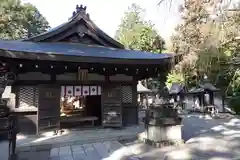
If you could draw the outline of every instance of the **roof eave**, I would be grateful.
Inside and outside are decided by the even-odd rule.
[[[160,65],[164,63],[164,65],[165,67],[167,62],[168,65],[171,58],[171,57],[159,59],[127,59],[119,58],[99,57],[81,56],[65,55],[53,54],[49,54],[41,53],[41,56],[40,53],[25,52],[19,51],[13,51],[1,49],[0,48],[1,54],[2,52],[1,57],[16,59],[36,60],[51,61],[56,61],[71,62],[82,63],[80,62],[87,63],[94,63],[98,62],[99,63],[112,64],[116,64],[143,65],[156,65],[156,66]]]
[[[103,37],[107,40],[111,42],[113,42],[111,43],[115,46],[117,46],[117,48],[121,49],[125,49],[124,45],[120,43],[108,35],[97,26],[93,21],[89,20],[84,20],[88,23],[86,24],[90,26],[88,27],[93,27],[91,26],[92,24],[94,28],[93,28],[95,32],[99,35]]]
[[[74,25],[76,20],[74,19],[78,18],[79,21],[82,17],[81,18],[79,14],[78,16],[75,17],[69,20],[69,21],[62,24],[56,27],[49,31],[47,31],[38,35],[28,38],[27,38],[21,41],[28,41],[39,42],[45,39],[55,35],[67,29],[71,26]]]

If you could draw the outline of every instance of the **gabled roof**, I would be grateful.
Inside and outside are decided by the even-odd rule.
[[[104,32],[90,19],[89,14],[86,13],[86,5],[84,8],[81,4],[80,8],[77,4],[76,9],[76,11],[74,11],[72,16],[68,21],[68,22],[62,24],[46,32],[33,37],[28,38],[22,41],[44,42],[49,42],[49,41],[53,42],[57,42],[63,40],[63,39],[73,35],[78,35],[80,39],[81,38],[85,36],[91,37],[93,39],[100,45],[107,47],[110,47],[124,49],[124,46],[109,36]]]
[[[206,82],[198,85],[205,90],[216,91],[220,90],[214,86],[214,85],[209,82]]]
[[[95,62],[110,63],[133,64],[159,64],[166,65],[164,62],[168,63],[174,55],[168,54],[157,54],[146,52],[130,50],[119,49],[99,46],[82,44],[78,43],[54,42],[49,43],[43,42],[33,42],[11,41],[0,41],[0,57],[4,57],[22,59],[44,60],[59,61],[85,62],[90,62],[94,61]]]
[[[203,81],[203,82],[198,84],[197,87],[194,87],[192,88],[187,92],[192,93],[198,93],[208,91],[215,92],[220,90],[214,86],[214,85],[207,81]]]

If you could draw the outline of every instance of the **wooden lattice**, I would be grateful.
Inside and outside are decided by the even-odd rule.
[[[18,104],[20,108],[38,107],[38,95],[39,93],[38,88],[29,86],[23,86],[25,87],[20,87],[19,93],[18,96],[19,96],[18,100]]]
[[[132,103],[132,87],[130,86],[122,86],[122,102],[125,103]]]

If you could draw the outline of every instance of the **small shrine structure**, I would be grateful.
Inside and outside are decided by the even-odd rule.
[[[170,88],[169,90],[169,94],[172,99],[173,99],[174,103],[174,107],[181,109],[184,109],[185,107],[185,103],[186,89],[185,85],[180,83],[173,83]]]
[[[169,94],[174,100],[174,102],[182,102],[184,101],[184,97],[186,92],[186,88],[185,85],[184,85],[180,83],[173,83],[170,88],[169,90]]]
[[[188,93],[193,95],[194,105],[198,105],[197,109],[198,108],[201,109],[204,111],[209,106],[214,106],[214,93],[219,91],[219,89],[217,88],[212,84],[206,80],[202,81],[204,82],[198,84],[197,87],[191,88],[188,92]]]

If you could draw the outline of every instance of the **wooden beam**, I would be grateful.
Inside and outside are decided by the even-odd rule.
[[[44,40],[47,41],[54,42],[58,42],[71,35],[77,32],[76,28],[72,28],[72,29],[66,31],[58,35],[59,36],[50,37]]]
[[[54,83],[54,84],[59,85],[80,85],[78,84],[85,85],[99,85],[106,84],[106,85],[110,83],[111,82],[105,81],[80,81],[74,80],[76,81],[64,80],[59,80],[55,82]],[[52,84],[52,83],[51,79],[50,81],[37,80],[17,80],[14,85],[18,86],[21,85],[30,85],[47,84]],[[121,84],[132,85],[133,82],[131,81],[111,81],[112,84]]]
[[[107,47],[109,47],[109,45],[102,40],[94,34],[92,32],[88,31],[85,33],[94,39],[101,44]]]

